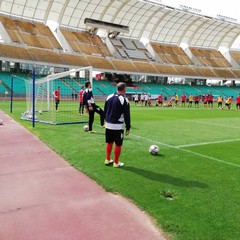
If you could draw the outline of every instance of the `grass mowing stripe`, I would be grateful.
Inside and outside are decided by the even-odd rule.
[[[136,137],[134,138],[145,140],[149,142],[162,145],[167,147],[176,149],[182,151],[198,156],[211,160],[228,165],[240,168],[240,165],[236,164],[226,161],[222,160],[212,157],[202,154],[198,153],[188,150],[167,144],[157,141],[144,137],[133,134],[130,135],[134,137]]]
[[[229,140],[225,140],[210,142],[199,143],[189,144],[175,146],[178,148],[190,147],[195,146],[207,145],[212,144],[224,143],[231,142],[240,141],[240,139],[233,139]]]

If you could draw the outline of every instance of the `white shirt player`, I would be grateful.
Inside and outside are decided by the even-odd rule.
[[[148,101],[150,97],[148,96],[150,95],[146,94],[144,96],[145,101]]]
[[[138,101],[138,94],[136,94],[134,95],[133,96],[134,101]]]

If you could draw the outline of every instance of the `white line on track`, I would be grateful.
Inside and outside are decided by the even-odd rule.
[[[180,148],[180,147],[167,144],[157,141],[144,137],[133,134],[131,134],[131,136],[137,139],[141,139],[149,142],[161,145],[171,148],[176,149],[180,151],[182,151],[198,156],[211,160],[228,165],[240,168],[240,165],[238,164],[233,163],[226,161],[218,159],[213,157],[198,153],[185,149]],[[238,139],[237,141],[239,141]]]

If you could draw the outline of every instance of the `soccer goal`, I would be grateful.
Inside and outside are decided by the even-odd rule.
[[[92,67],[83,67],[85,68],[74,69],[64,72],[49,75],[45,77],[36,79],[35,80],[33,75],[33,80],[25,81],[26,87],[26,102],[27,107],[26,111],[25,111],[20,119],[33,121],[46,123],[51,124],[70,124],[83,123],[87,122],[87,117],[81,116],[79,114],[79,107],[80,103],[79,98],[79,92],[82,86],[84,86],[85,81],[89,80],[92,84]],[[57,88],[60,88],[60,100],[58,106],[58,110],[56,110],[56,103],[54,93]]]

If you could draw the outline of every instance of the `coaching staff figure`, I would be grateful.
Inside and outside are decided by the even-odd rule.
[[[113,163],[113,167],[123,167],[124,163],[119,161],[119,159],[121,152],[123,142],[124,130],[124,122],[126,127],[126,131],[125,135],[129,135],[130,129],[131,128],[130,121],[130,108],[128,99],[124,96],[126,91],[126,84],[122,82],[117,84],[117,93],[112,94],[107,97],[104,108],[105,118],[105,126],[106,130],[105,134],[106,140],[106,155],[105,166]],[[111,154],[114,142],[115,143],[114,154],[114,160],[111,159]]]

